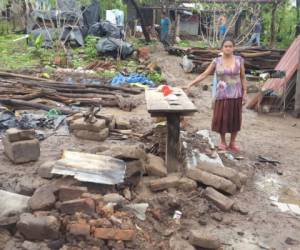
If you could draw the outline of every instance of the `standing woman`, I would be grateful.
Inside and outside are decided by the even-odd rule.
[[[202,81],[210,75],[216,72],[217,81],[212,126],[212,130],[220,134],[221,141],[218,147],[220,150],[224,150],[228,149],[234,152],[239,152],[240,150],[236,143],[237,135],[241,128],[242,116],[242,105],[245,104],[247,95],[247,86],[245,74],[244,60],[239,56],[234,56],[234,51],[235,43],[233,39],[229,38],[225,38],[222,43],[222,56],[214,59],[207,69],[187,86],[188,92],[192,86]],[[229,144],[226,143],[225,134],[230,132],[231,136]]]

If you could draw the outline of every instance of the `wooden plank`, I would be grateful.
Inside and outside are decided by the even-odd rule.
[[[194,104],[191,102],[182,89],[178,88],[173,88],[173,94],[177,96],[178,100],[168,100],[168,97],[165,97],[162,92],[157,91],[157,89],[150,89],[146,90],[145,94],[148,112],[152,114],[157,113],[176,113],[184,115],[186,113],[196,112],[197,110]]]
[[[168,173],[177,172],[178,172],[179,164],[178,158],[177,158],[179,154],[179,146],[180,126],[180,119],[179,115],[173,114],[169,114],[167,117],[167,131],[168,129],[167,136],[166,161],[167,169]]]

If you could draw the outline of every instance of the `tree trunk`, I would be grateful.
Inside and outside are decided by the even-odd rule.
[[[295,115],[296,117],[300,117],[300,49],[298,52],[299,55],[298,56],[299,59],[298,64],[297,74],[296,85],[295,102]]]
[[[276,33],[276,26],[275,28],[276,20],[276,12],[278,5],[277,1],[276,3],[275,1],[272,6],[272,10],[271,15],[272,15],[271,20],[271,24],[270,31],[271,35],[270,42],[270,46],[272,49],[275,45]]]
[[[151,41],[150,36],[146,28],[145,22],[139,7],[135,0],[130,0],[136,11],[139,19],[140,19],[142,29],[146,42],[150,42]]]

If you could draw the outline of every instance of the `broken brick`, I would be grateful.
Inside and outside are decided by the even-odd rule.
[[[132,240],[135,234],[134,230],[126,230],[110,228],[96,228],[94,234],[95,237],[98,238],[108,240],[119,240],[128,241]]]
[[[95,213],[95,204],[93,200],[88,198],[84,199],[79,199],[62,202],[59,207],[60,212],[66,214],[74,214],[77,212],[81,212],[86,214],[91,215],[94,213]]]
[[[88,191],[86,187],[72,186],[61,186],[58,191],[58,196],[60,201],[67,201],[77,199],[79,199],[83,193],[85,193]]]
[[[42,186],[35,191],[33,195],[29,200],[28,204],[31,210],[35,211],[36,210],[45,210],[50,209],[55,206],[54,205],[56,201],[56,196],[55,198],[54,191],[55,191],[52,186]]]
[[[204,192],[204,196],[209,200],[213,202],[217,207],[224,211],[229,211],[233,205],[234,203],[234,201],[224,195],[216,190],[210,187],[207,187]]]
[[[207,249],[218,249],[221,245],[220,240],[214,235],[203,230],[191,230],[189,240],[190,243],[195,246]]]
[[[86,237],[90,235],[90,231],[91,229],[90,225],[89,225],[85,223],[73,223],[75,224],[70,224],[68,225],[68,229],[70,233],[71,234],[77,236],[82,236]]]

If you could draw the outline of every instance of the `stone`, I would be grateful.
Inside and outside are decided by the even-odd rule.
[[[33,161],[37,161],[40,155],[40,148],[39,141],[36,139],[21,141],[14,142],[10,143],[6,137],[4,137],[3,140],[4,152],[9,159],[14,163],[16,164],[25,163]]]
[[[131,125],[129,121],[130,120],[127,120],[123,117],[117,116],[116,119],[116,128],[119,129],[124,130],[131,129]]]
[[[117,193],[109,193],[111,194],[107,194],[103,196],[103,201],[107,203],[114,203],[119,204],[127,200],[122,196]]]
[[[100,116],[99,117],[105,120],[106,120],[106,124],[109,128],[111,131],[111,129],[115,129],[116,127],[116,119],[114,115],[113,114],[103,113],[98,113],[96,114]]]
[[[50,249],[47,245],[46,243],[39,243],[28,241],[24,241],[21,246],[22,248],[22,250],[50,250]]]
[[[215,165],[198,164],[197,168],[202,170],[213,174],[218,176],[223,177],[233,182],[236,186],[240,188],[242,184],[241,183],[239,172],[238,172],[234,169],[227,167],[222,167]]]
[[[44,162],[44,163],[40,165],[39,169],[37,171],[38,175],[43,178],[47,179],[51,179],[56,175],[51,173],[53,166],[55,163],[55,161],[48,161]]]
[[[224,211],[230,211],[234,203],[234,201],[224,195],[213,188],[209,187],[207,187],[204,192],[204,196],[209,200],[213,202],[218,208]]]
[[[99,132],[106,128],[106,123],[104,119],[98,119],[93,123],[86,122],[83,117],[81,118],[74,120],[76,121],[71,122],[70,127],[71,130],[84,130],[94,132]]]
[[[38,176],[23,176],[18,182],[15,189],[16,192],[23,195],[32,195],[36,189],[48,183],[48,181]]]
[[[30,198],[28,203],[30,208],[32,211],[41,210],[47,210],[53,208],[56,201],[56,196],[55,198],[53,186],[50,186],[46,185],[48,186],[43,186],[37,189],[34,193],[32,197]]]
[[[237,212],[238,212],[243,215],[246,215],[250,212],[244,207],[246,206],[244,206],[240,203],[239,202],[235,202],[232,207],[233,210]]]
[[[191,230],[190,233],[189,242],[193,245],[197,247],[201,247],[207,249],[217,249],[221,246],[221,242],[220,241],[215,235],[211,234],[211,232],[207,232],[203,230]]]
[[[126,173],[126,178],[128,178],[136,174],[142,175],[145,171],[144,169],[143,162],[140,160],[134,160],[126,162],[126,170],[125,175]]]
[[[52,216],[39,216],[35,217],[34,215],[27,213],[23,213],[25,214],[21,214],[19,222],[17,224],[17,228],[20,233],[26,238],[24,239],[33,240],[39,240],[41,241],[47,239],[56,239],[60,236],[59,235],[60,224],[56,217]]]
[[[91,215],[95,213],[95,203],[92,199],[86,198],[84,199],[79,199],[62,202],[59,207],[60,212],[65,214],[69,214],[71,215],[76,213],[77,212],[81,212],[86,214]]]
[[[147,161],[147,155],[144,150],[140,144],[133,144],[135,145],[127,144],[118,144],[110,147],[108,150],[101,152],[102,155],[106,155],[117,158],[121,159],[127,162],[127,161],[132,160],[141,160],[143,164]]]
[[[77,236],[82,236],[86,237],[90,236],[90,232],[91,228],[90,225],[89,225],[85,223],[73,223],[75,224],[70,224],[68,225],[68,229],[70,233],[71,234]]]
[[[58,199],[63,202],[66,201],[70,200],[79,199],[83,193],[87,193],[88,191],[87,187],[71,186],[61,186],[58,191]]]
[[[126,199],[130,201],[132,199],[132,195],[130,190],[127,186],[123,191],[123,194]]]
[[[135,231],[133,230],[125,230],[113,228],[96,228],[94,232],[94,235],[96,238],[108,240],[117,240],[128,241],[132,240],[135,234]]]
[[[99,132],[94,132],[86,130],[74,130],[74,132],[73,132],[76,137],[83,139],[97,141],[104,141],[109,135],[109,130],[108,128],[104,128]]]
[[[0,249],[2,249],[2,247],[6,245],[6,244],[11,238],[11,236],[8,230],[0,228]]]
[[[177,175],[169,175],[169,176],[162,178],[150,181],[150,189],[153,191],[159,191],[164,190],[170,188],[175,188],[178,186],[180,179],[181,178]]]
[[[14,142],[26,140],[30,140],[35,139],[35,135],[36,135],[34,130],[30,129],[31,130],[22,130],[15,128],[11,128],[7,130],[6,131],[5,136],[8,140],[10,142]]]
[[[9,192],[2,190],[0,190],[0,217],[1,219],[7,216],[8,216],[21,213],[28,209],[28,201],[30,197],[17,194]]]
[[[248,176],[243,173],[239,172],[239,177],[242,185],[245,185],[247,181],[248,177]]]
[[[195,250],[195,248],[187,241],[182,239],[181,237],[177,236],[172,236],[169,241],[169,245],[171,250]]]
[[[182,177],[181,179],[180,177],[178,189],[185,191],[189,191],[193,190],[197,188],[197,182],[191,179],[184,177]]]
[[[211,186],[219,190],[221,190],[229,194],[235,194],[237,190],[237,188],[235,184],[229,180],[228,180],[224,178],[207,172],[199,169],[194,168],[196,169],[189,169],[187,172],[187,177],[188,177],[196,181],[206,185]]]
[[[161,158],[152,154],[147,154],[148,161],[147,162],[146,167],[146,171],[148,175],[159,176],[159,177],[163,177],[167,176],[167,170],[165,166],[164,160]]]

